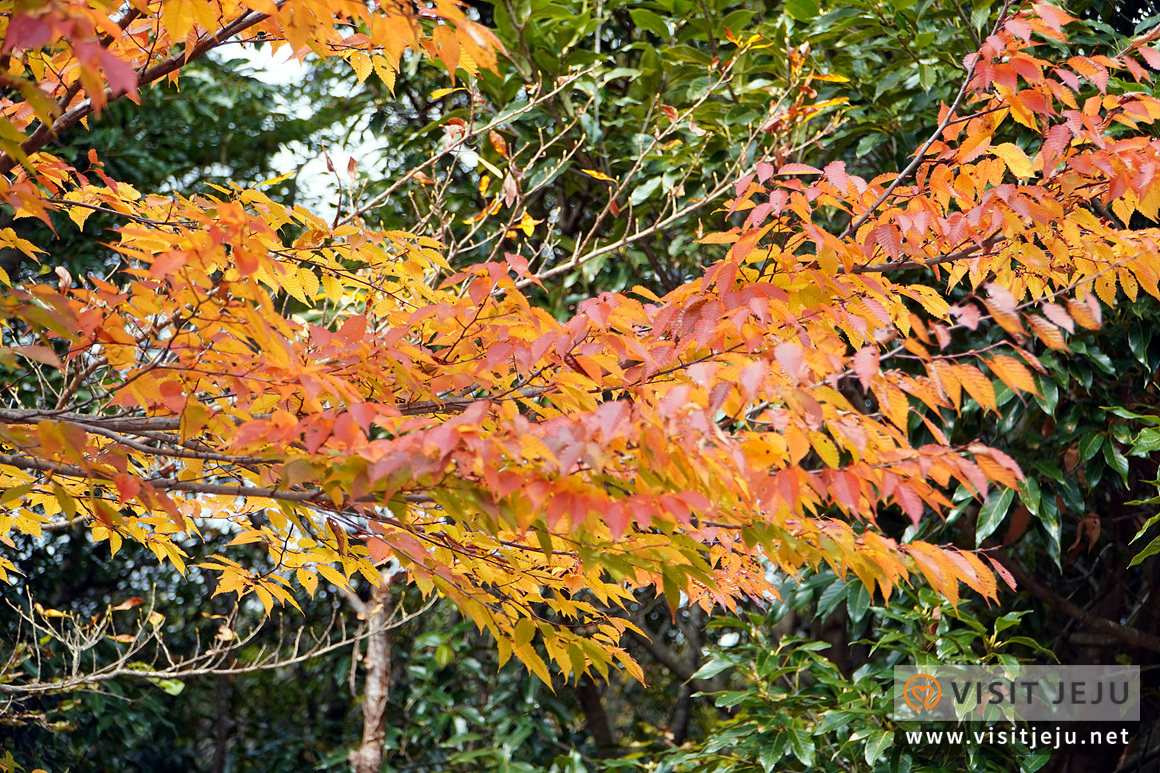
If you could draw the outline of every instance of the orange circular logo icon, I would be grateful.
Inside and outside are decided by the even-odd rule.
[[[936,707],[941,697],[941,687],[937,679],[925,674],[918,674],[909,678],[904,687],[903,697],[906,704],[916,711],[931,710]]]

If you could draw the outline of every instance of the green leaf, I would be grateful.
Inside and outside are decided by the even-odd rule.
[[[867,743],[865,747],[864,758],[868,765],[873,765],[876,760],[881,756],[884,749],[893,744],[894,738],[894,731],[877,731]]]
[[[663,40],[667,41],[671,38],[671,34],[667,26],[659,15],[649,10],[641,8],[635,8],[630,10],[630,15],[635,25],[640,28],[651,32]]]
[[[1080,441],[1078,449],[1080,463],[1085,463],[1097,454],[1100,450],[1104,441],[1104,436],[1099,433],[1089,432],[1084,435]]]
[[[1047,533],[1049,541],[1047,546],[1049,555],[1058,567],[1060,563],[1061,526],[1059,509],[1055,496],[1048,495],[1043,497],[1041,501],[1041,512],[1038,520]]]
[[[833,582],[823,590],[817,604],[817,617],[822,618],[828,617],[831,612],[837,607],[839,603],[847,597],[850,587],[847,583],[839,579],[834,578]]]
[[[1160,449],[1160,429],[1148,428],[1141,431],[1132,444],[1130,455],[1143,457]]]
[[[856,623],[861,621],[865,615],[870,605],[871,599],[870,594],[866,587],[860,582],[854,582],[848,593],[847,598],[848,610],[851,621]]]
[[[1149,528],[1157,523],[1160,519],[1160,513],[1149,518],[1133,538],[1130,542],[1130,544],[1141,538]],[[1140,504],[1136,502],[1130,502],[1127,504]]]
[[[1133,323],[1129,332],[1129,345],[1133,354],[1140,363],[1147,368],[1148,365],[1148,347],[1151,337],[1151,327],[1146,328],[1138,321]]]
[[[794,756],[807,768],[812,767],[815,754],[815,745],[807,729],[796,727],[791,727],[791,743]]]
[[[1027,476],[1019,485],[1020,500],[1028,510],[1033,517],[1038,517],[1042,492],[1038,481],[1035,477]]]
[[[1021,767],[1023,773],[1035,773],[1047,763],[1052,758],[1052,750],[1049,746],[1038,750],[1022,762]]]
[[[783,9],[786,14],[797,21],[806,22],[810,22],[818,18],[820,14],[820,9],[817,0],[787,0],[784,5]]]
[[[986,500],[980,509],[976,530],[976,545],[978,546],[996,530],[1005,517],[1014,498],[1015,489],[1004,489],[991,491]]]
[[[1144,422],[1155,427],[1160,427],[1160,416],[1140,414],[1128,410],[1121,406],[1101,406],[1101,409],[1109,412],[1121,418]]]
[[[184,689],[184,682],[174,679],[150,678],[148,680],[163,690],[163,691],[172,696],[178,696]]]
[[[1130,562],[1129,567],[1134,566],[1140,563],[1146,558],[1160,552],[1160,536],[1157,536],[1137,555]]]
[[[1048,461],[1038,461],[1033,464],[1034,469],[1038,470],[1057,482],[1062,482],[1066,479],[1063,472],[1055,463]]]
[[[860,717],[857,713],[848,711],[829,711],[823,717],[822,721],[815,730],[818,735],[835,730],[837,728],[846,726],[853,720]]]
[[[1129,464],[1126,458],[1115,446],[1114,442],[1110,438],[1103,444],[1103,454],[1106,462],[1119,473],[1125,485],[1128,485],[1128,480]]]
[[[723,658],[713,658],[694,673],[690,679],[697,680],[709,679],[724,671],[737,666],[731,659]]]
[[[1036,379],[1040,394],[1036,399],[1047,414],[1054,414],[1059,401],[1059,387],[1055,380],[1043,375],[1037,374]]]
[[[631,205],[638,206],[646,200],[653,194],[659,186],[663,178],[658,176],[650,179],[643,184],[635,188],[632,193],[629,200]]]
[[[722,20],[721,25],[722,29],[727,29],[735,33],[742,31],[749,23],[756,12],[742,9],[731,12]]]
[[[1006,640],[1005,644],[1019,644],[1027,647],[1042,654],[1046,654],[1055,658],[1054,653],[1044,647],[1032,638],[1025,636],[1016,636]]]

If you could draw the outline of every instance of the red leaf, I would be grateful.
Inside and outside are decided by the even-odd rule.
[[[873,377],[879,370],[879,353],[876,347],[867,346],[860,349],[853,357],[855,371],[864,390],[868,390]]]
[[[45,346],[39,345],[30,345],[13,349],[16,353],[28,359],[43,363],[59,370],[63,370],[63,365],[53,350]]]
[[[832,475],[832,490],[834,500],[852,514],[859,512],[859,502],[860,488],[857,483],[858,479],[856,475],[839,469]]]
[[[762,363],[753,363],[742,370],[739,379],[739,383],[746,398],[750,400],[756,398],[764,382],[764,377],[768,371]]]
[[[621,423],[628,417],[629,405],[623,401],[617,400],[604,403],[598,408],[595,414],[595,423],[606,443],[615,437]]]
[[[833,161],[825,167],[825,172],[826,178],[836,186],[844,195],[847,191],[850,179],[845,170],[845,161]]]
[[[892,257],[897,257],[901,252],[901,236],[896,226],[889,224],[884,224],[878,226],[871,231],[871,238],[878,244]]]
[[[755,226],[759,226],[763,225],[767,217],[773,209],[773,205],[769,203],[764,203],[756,206],[751,212],[745,222],[743,228],[748,229]]]
[[[790,163],[784,165],[778,170],[777,174],[781,175],[802,174],[822,174],[822,170],[809,165],[798,163]]]
[[[754,178],[755,174],[751,173],[740,178],[734,186],[735,192],[735,196],[740,197],[747,191]]]
[[[1055,324],[1070,333],[1074,333],[1074,320],[1063,307],[1053,303],[1045,303],[1042,307],[1045,316]]]
[[[189,259],[188,253],[180,251],[171,251],[162,253],[155,258],[150,268],[150,276],[159,279],[169,276],[185,266]]]
[[[772,209],[773,214],[780,215],[788,201],[788,193],[783,190],[777,190],[770,194],[769,199]]]
[[[904,510],[910,518],[914,526],[917,527],[921,519],[924,509],[922,500],[916,492],[905,484],[900,484],[895,492],[895,497]]]
[[[114,55],[106,49],[102,49],[100,60],[101,66],[104,71],[113,96],[117,96],[123,93],[136,94],[138,85],[138,75],[136,71],[131,65]]]
[[[1016,302],[1014,297],[1007,289],[1000,285],[993,283],[986,284],[989,293],[990,301],[999,309],[1004,312],[1013,313],[1016,308]]]
[[[804,359],[801,346],[791,342],[783,342],[775,347],[775,357],[781,366],[795,383],[800,383],[803,377]]]
[[[384,540],[376,538],[371,538],[366,541],[366,546],[370,557],[373,563],[377,564],[387,560],[393,555],[389,545]]]
[[[489,132],[489,140],[493,147],[501,157],[506,159],[508,156],[508,150],[505,139],[500,134],[493,130]]]
[[[10,19],[1,50],[5,52],[17,50],[38,48],[50,42],[54,37],[51,29],[42,16],[32,16],[18,13]]]
[[[619,502],[613,502],[607,509],[605,513],[605,520],[608,526],[613,540],[620,540],[626,532],[630,521],[631,515],[629,511]]]
[[[1012,590],[1016,590],[1016,584],[1014,578],[1008,570],[992,557],[984,553],[984,555],[991,564],[996,572],[1007,584]]]
[[[960,306],[953,306],[949,308],[950,313],[958,318],[959,322],[971,330],[976,330],[978,326],[981,316],[978,307],[970,303],[965,303]]]
[[[1160,52],[1149,46],[1139,46],[1138,50],[1148,65],[1155,70],[1160,70]]]
[[[1056,7],[1045,3],[1032,3],[1032,7],[1035,12],[1049,27],[1058,32],[1061,32],[1061,27],[1077,19]]]
[[[119,474],[114,477],[114,484],[118,491],[119,503],[123,505],[128,501],[136,497],[140,491],[141,487],[141,480],[126,474]]]

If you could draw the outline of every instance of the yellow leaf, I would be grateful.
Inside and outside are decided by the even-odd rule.
[[[169,32],[172,43],[176,44],[183,41],[192,29],[195,19],[193,5],[185,0],[165,0],[163,8],[163,24]]]
[[[462,88],[442,88],[434,91],[429,95],[429,100],[436,100],[455,92],[460,91]]]
[[[817,432],[810,432],[811,445],[820,458],[828,467],[837,468],[840,460],[839,453],[833,442],[824,434]]]
[[[849,79],[844,76],[833,74],[815,74],[810,77],[813,80],[842,83],[849,82]]]
[[[351,56],[349,61],[356,74],[359,84],[363,83],[370,74],[373,68],[369,57],[364,51],[358,51]]]
[[[612,654],[630,674],[631,676],[643,685],[645,682],[643,670],[639,664],[625,651],[619,648],[611,649]],[[598,661],[596,665],[601,665]]]
[[[288,172],[278,176],[257,183],[254,187],[262,187],[279,183],[295,176],[298,172],[294,171],[292,172]]]
[[[318,582],[317,575],[313,572],[304,568],[299,568],[296,572],[296,576],[299,582],[305,590],[309,593],[312,598],[314,597]]]
[[[1135,302],[1138,295],[1138,284],[1134,275],[1127,269],[1119,269],[1117,272],[1120,284],[1126,294],[1131,301]]]
[[[324,274],[322,278],[322,283],[327,297],[332,303],[341,304],[343,300],[344,292],[344,288],[340,281],[330,274]]]
[[[274,604],[273,598],[269,591],[265,588],[260,586],[255,586],[254,590],[268,615],[271,612]]]
[[[957,605],[959,599],[958,590],[958,573],[955,566],[947,558],[944,551],[937,547],[928,543],[916,541],[907,545],[908,551],[920,570],[933,588],[946,598],[953,605]]]
[[[991,370],[1006,384],[1014,391],[1029,392],[1038,396],[1039,392],[1033,377],[1029,370],[1020,362],[1014,358],[1006,355],[997,355],[988,363]]]
[[[1041,341],[1050,348],[1059,351],[1070,351],[1059,329],[1045,319],[1037,315],[1029,314],[1026,318],[1032,330]]]
[[[527,211],[525,211],[518,226],[528,237],[532,236],[535,225],[543,222],[543,220],[533,219]]]
[[[317,296],[320,286],[317,276],[309,268],[299,268],[297,271],[297,277],[307,298],[311,301]]]
[[[204,29],[208,30],[213,29],[217,19],[217,11],[213,6],[209,0],[194,0],[191,3],[193,12],[196,20]]]
[[[550,674],[546,665],[532,646],[528,645],[514,648],[514,653],[519,660],[525,664],[525,666],[550,688],[552,687],[551,678]]]
[[[281,287],[298,300],[308,304],[309,300],[305,293],[298,275],[296,271],[290,270],[280,280]]]
[[[974,367],[965,365],[954,367],[963,387],[982,408],[997,411],[996,398],[992,381]]]
[[[71,220],[77,225],[78,229],[83,230],[84,224],[88,217],[92,214],[92,210],[86,207],[75,206],[69,209],[68,214]]]
[[[1010,171],[1017,177],[1029,177],[1032,172],[1032,163],[1023,150],[1016,145],[1010,142],[991,147],[991,151],[994,155],[1004,161]]]
[[[375,71],[380,79],[393,95],[396,77],[396,70],[383,55],[375,55],[372,59],[372,63]]]
[[[503,177],[503,173],[494,165],[489,162],[480,155],[478,158],[479,163],[483,165],[486,169],[497,177]]]
[[[346,578],[332,567],[326,564],[319,564],[315,567],[320,574],[337,587],[349,589],[349,584]]]
[[[1117,287],[1116,276],[1111,272],[1107,272],[1096,278],[1094,283],[1095,291],[1097,295],[1103,303],[1109,306],[1114,306],[1117,294]]]
[[[1073,319],[1081,326],[1090,330],[1098,330],[1101,326],[1101,319],[1099,313],[1099,306],[1089,294],[1083,301],[1075,298],[1068,299],[1068,309]]]
[[[615,179],[599,171],[588,169],[581,169],[582,172],[596,179],[616,183]]]

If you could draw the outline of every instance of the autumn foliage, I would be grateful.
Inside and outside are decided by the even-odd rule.
[[[1160,53],[1143,41],[1113,56],[1065,54],[1067,13],[1036,3],[1008,16],[965,63],[963,88],[909,168],[867,180],[847,173],[841,161],[818,169],[775,155],[756,163],[725,208],[733,228],[704,236],[705,274],[660,298],[645,288],[588,299],[564,322],[530,303],[521,289],[541,283],[523,256],[456,270],[427,235],[369,230],[356,216],[329,221],[251,189],[218,189],[186,197],[162,196],[110,179],[95,154],[84,169],[70,167],[45,149],[49,137],[161,79],[177,80],[182,64],[230,38],[284,40],[296,53],[345,58],[362,80],[375,71],[389,86],[406,47],[469,75],[496,62],[495,40],[454,5],[366,4],[330,0],[134,2],[126,7],[79,2],[5,3],[0,140],[3,197],[20,217],[64,212],[79,226],[95,211],[116,214],[122,225],[106,239],[126,267],[111,281],[54,274],[50,285],[2,280],[0,364],[9,380],[39,384],[36,403],[0,407],[0,535],[78,519],[115,550],[129,538],[183,569],[188,541],[209,527],[267,547],[274,570],[254,573],[223,553],[201,566],[218,574],[217,593],[255,594],[267,608],[358,575],[375,584],[384,563],[396,560],[422,588],[449,596],[510,655],[549,680],[536,641],[561,673],[576,675],[635,664],[618,644],[628,622],[616,613],[636,585],[657,584],[670,600],[725,606],[773,592],[772,577],[825,563],[888,598],[900,583],[924,581],[955,602],[962,586],[993,599],[1012,578],[983,552],[902,539],[878,525],[885,513],[902,512],[914,523],[945,513],[959,484],[983,499],[992,488],[1018,488],[1023,473],[1006,454],[978,443],[950,445],[947,426],[966,405],[997,413],[999,389],[1035,395],[1042,348],[1066,351],[1073,330],[1100,326],[1100,308],[1144,293],[1160,298],[1156,232],[1126,227],[1136,213],[1155,222],[1160,201],[1160,144],[1143,130],[1160,116],[1151,88]],[[0,243],[53,266],[52,255],[5,228]],[[1125,71],[1141,84],[1140,93],[1106,94],[1109,71]],[[769,126],[810,120],[805,90]],[[1003,334],[982,348],[961,345],[968,335],[997,325]],[[1029,147],[1004,138],[1015,123],[1040,137]]]

